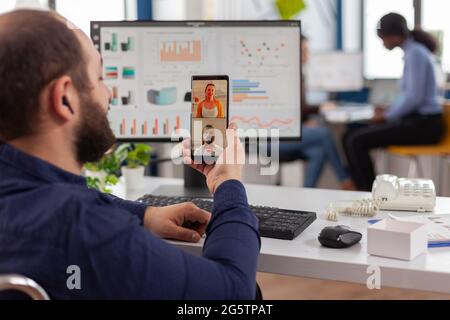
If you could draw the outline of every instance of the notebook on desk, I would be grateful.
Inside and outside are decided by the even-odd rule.
[[[342,103],[344,104],[339,104],[336,108],[328,110],[323,113],[326,121],[330,123],[352,123],[356,122],[367,121],[371,119],[374,115],[374,109],[373,105],[368,104],[364,104]]]

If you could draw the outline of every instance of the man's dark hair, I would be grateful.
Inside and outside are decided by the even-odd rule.
[[[0,141],[6,141],[33,134],[38,123],[40,109],[39,100],[43,89],[54,80],[64,75],[71,76],[74,86],[81,92],[86,92],[90,84],[87,75],[86,59],[81,44],[74,31],[70,30],[62,18],[55,13],[47,11],[29,10],[18,10],[0,16]]]

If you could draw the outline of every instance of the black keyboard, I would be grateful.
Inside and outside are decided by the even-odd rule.
[[[262,237],[291,240],[298,236],[302,232],[316,219],[316,213],[312,212],[287,210],[271,207],[250,205],[250,208],[255,215],[259,218],[259,232]],[[213,202],[212,199],[191,197],[173,197],[153,195],[145,195],[137,200],[150,206],[159,207],[171,205],[186,202],[192,202],[200,208],[210,212],[212,211]]]

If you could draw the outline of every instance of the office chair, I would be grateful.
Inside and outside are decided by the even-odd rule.
[[[282,165],[285,164],[297,162],[301,162],[298,164],[301,166],[302,170],[304,170],[304,166],[308,161],[307,156],[293,157],[289,155],[285,155],[280,153],[279,158],[279,162],[280,166],[279,170],[277,174],[277,180],[276,184],[280,186],[283,185],[282,172]],[[298,187],[303,187],[303,185],[298,185]]]
[[[264,299],[261,288],[260,287],[258,283],[256,283],[256,295],[255,300],[259,301],[264,300]]]
[[[418,174],[422,179],[424,173],[419,161],[419,156],[435,156],[440,157],[440,163],[439,168],[440,172],[439,177],[439,185],[441,193],[443,192],[443,183],[445,179],[443,179],[442,174],[443,168],[445,161],[450,161],[450,103],[446,103],[444,106],[444,113],[446,132],[442,140],[437,145],[413,146],[392,146],[387,148],[387,153],[395,155],[409,158],[409,177]]]
[[[33,280],[23,276],[16,274],[7,274],[3,275],[0,275],[0,291],[5,291],[9,290],[18,291],[26,294],[34,300],[50,300],[49,296],[43,288]],[[258,283],[256,283],[256,293],[255,300],[259,301],[264,300],[263,296],[262,291]]]
[[[278,162],[279,165],[277,173],[273,175],[262,176],[260,169],[264,167],[268,167],[268,164],[275,160],[271,158],[271,150],[267,151],[263,151],[263,153],[268,152],[267,157],[259,154],[258,152],[252,154],[246,147],[246,152],[248,159],[249,163],[253,163],[257,165],[249,166],[245,166],[243,174],[243,178],[246,183],[257,184],[274,184],[279,186],[283,185],[283,164],[292,164],[297,165],[296,161],[298,163],[299,169],[304,170],[304,166],[303,163],[307,162],[306,157],[298,157],[298,155],[291,155],[287,154],[279,153]],[[298,183],[297,187],[302,187],[301,178]],[[299,178],[303,177],[302,173]],[[292,177],[292,174],[289,176]]]
[[[7,274],[3,275],[0,275],[0,291],[4,291],[8,290],[19,291],[27,295],[34,300],[50,300],[49,296],[43,288],[33,280],[23,276],[15,274]]]

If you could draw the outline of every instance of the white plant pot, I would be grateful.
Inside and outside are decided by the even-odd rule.
[[[110,185],[108,184],[106,185],[109,190],[111,190],[111,194],[112,194],[122,199],[126,199],[127,188],[125,178],[120,176],[119,181],[116,185]]]
[[[95,171],[85,170],[84,175],[84,176],[88,177],[97,178],[101,181],[104,181],[106,176],[106,173],[102,171]]]
[[[126,197],[126,193],[127,189],[126,182],[124,177],[120,177],[118,183],[114,185],[108,184],[104,185],[105,188],[111,191],[111,195],[112,194],[120,198],[125,199]],[[106,177],[106,173],[103,171],[95,171],[85,170],[84,175],[87,177],[98,178],[100,181],[101,185],[103,185]]]
[[[144,166],[141,166],[137,168],[132,168],[122,167],[122,174],[125,178],[127,191],[128,190],[132,190],[139,189],[143,187],[145,168]]]

